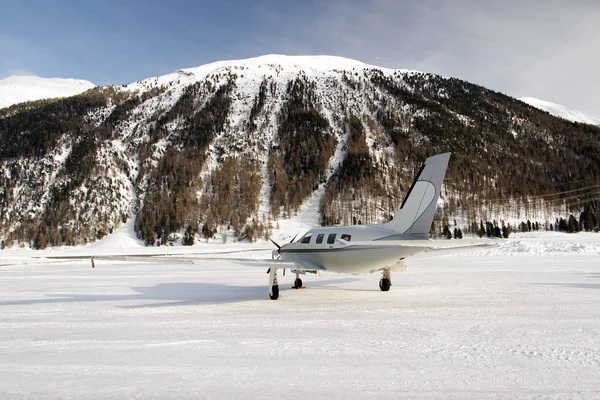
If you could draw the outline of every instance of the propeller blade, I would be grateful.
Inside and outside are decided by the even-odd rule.
[[[298,232],[292,239],[289,243],[293,243],[295,239],[298,235]]]
[[[281,248],[282,247],[275,242],[275,241],[270,238],[269,239],[277,248],[279,251]]]

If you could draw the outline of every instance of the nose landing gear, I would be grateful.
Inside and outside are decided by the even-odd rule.
[[[299,276],[301,274],[305,275],[307,273],[312,273],[316,274],[318,272],[314,271],[307,270],[291,269],[292,273],[295,273],[296,277],[294,281],[294,284],[292,288],[297,289],[304,289],[303,283]]]
[[[392,284],[391,281],[391,272],[390,268],[385,268],[383,271],[382,277],[379,282],[379,286],[382,292],[383,291],[389,291]]]
[[[302,288],[302,281],[298,276],[294,281],[294,285],[293,287],[294,289],[298,289]]]

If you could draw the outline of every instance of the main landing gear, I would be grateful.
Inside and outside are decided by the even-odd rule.
[[[379,286],[382,292],[383,291],[389,291],[392,284],[391,281],[391,272],[390,268],[385,268],[383,271],[382,277],[379,282]]]
[[[269,292],[269,296],[271,300],[277,300],[279,296],[279,289],[277,275],[277,268],[268,268],[270,269],[266,272],[269,274],[269,285],[270,289]]]

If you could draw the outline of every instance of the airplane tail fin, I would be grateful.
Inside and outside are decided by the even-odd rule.
[[[451,153],[444,153],[427,158],[421,167],[401,206],[392,220],[384,224],[385,228],[399,233],[412,235],[424,238],[429,238],[429,233],[433,219],[442,184],[446,171]]]

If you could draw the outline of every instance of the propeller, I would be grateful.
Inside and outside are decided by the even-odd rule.
[[[277,248],[277,260],[279,260],[280,259],[281,247],[280,245],[270,238],[269,239]],[[270,271],[270,267],[267,272],[267,275]],[[272,252],[275,253],[275,251]]]
[[[279,259],[281,251],[281,246],[272,239],[270,237],[269,239],[277,248],[278,259]],[[292,239],[289,243],[293,243],[293,242],[296,238],[298,236],[298,232]],[[283,274],[285,277],[285,267],[283,270]],[[267,274],[270,273],[270,267],[267,272]]]
[[[270,238],[268,239],[277,247],[278,253],[278,255],[281,251],[281,246],[272,239]],[[292,239],[289,243],[293,243],[297,236],[298,236],[298,232]]]
[[[275,241],[270,238],[268,239],[277,247],[278,251],[279,253],[281,249],[281,248],[282,247],[275,242]]]

